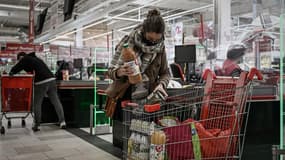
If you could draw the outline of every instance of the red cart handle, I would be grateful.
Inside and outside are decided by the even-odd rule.
[[[256,75],[258,79],[258,80],[262,80],[263,78],[263,76],[260,71],[255,68],[251,68],[248,74],[247,79],[249,80],[253,80],[254,76]]]
[[[98,88],[97,93],[103,95],[101,94],[106,94],[105,90],[99,89]]]
[[[121,107],[124,108],[128,106],[131,107],[136,107],[140,106],[136,103],[134,103],[129,100],[125,100],[121,102]]]
[[[207,69],[203,72],[202,79],[205,80],[206,80],[208,76],[208,74],[211,74],[212,78],[215,79],[216,79],[216,75],[212,70],[208,69]]]

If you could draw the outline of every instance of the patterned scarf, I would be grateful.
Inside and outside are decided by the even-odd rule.
[[[141,25],[137,27],[129,34],[131,35],[123,37],[116,47],[115,52],[116,52],[111,62],[111,67],[113,67],[117,68],[125,63],[124,62],[122,59],[121,54],[123,48],[123,44],[128,43],[130,48],[135,48],[139,50],[137,51],[136,52],[136,56],[140,65],[141,69],[142,72],[146,71],[145,70],[151,63],[155,58],[157,54],[162,53],[163,53],[164,49],[164,43],[163,39],[160,43],[155,44],[157,45],[148,46],[143,42],[143,38],[142,27]]]
[[[124,64],[121,54],[123,47],[124,44],[127,43],[129,44],[129,47],[134,49],[136,54],[137,60],[139,64],[143,79],[143,83],[141,83],[137,84],[132,87],[132,98],[135,99],[140,99],[147,98],[145,97],[149,94],[148,92],[149,84],[149,80],[148,76],[144,73],[147,68],[151,64],[158,54],[160,54],[164,52],[164,41],[162,40],[158,43],[154,45],[150,46],[146,45],[143,41],[144,37],[142,30],[142,26],[138,26],[131,32],[129,36],[125,36],[119,43],[116,47],[116,52],[111,62],[111,67],[117,68],[122,65]]]
[[[143,41],[143,35],[142,28],[143,27],[139,26],[129,35],[129,45],[134,48],[139,48],[139,53],[136,53],[138,58],[138,59],[141,69],[142,74],[145,70],[152,62],[156,57],[156,55],[163,52],[164,48],[164,42],[163,40],[156,44],[151,46],[146,45]]]
[[[130,34],[129,44],[131,45],[138,50],[136,54],[137,54],[137,58],[139,62],[143,80],[143,83],[140,83],[133,86],[132,91],[132,99],[135,100],[146,100],[144,99],[148,96],[149,82],[149,78],[144,72],[153,61],[156,57],[158,53],[159,54],[163,53],[164,47],[164,43],[162,39],[159,43],[150,46],[145,44],[142,29],[142,27],[140,27],[136,29]]]

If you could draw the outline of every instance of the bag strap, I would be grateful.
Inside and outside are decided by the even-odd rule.
[[[201,148],[200,141],[196,128],[194,123],[191,123],[190,126],[191,126],[192,142],[193,147],[194,155],[195,160],[201,160]]]
[[[123,97],[127,89],[129,88],[130,84],[129,83],[125,86],[124,90],[123,88],[122,90],[115,98],[117,101],[118,99]]]

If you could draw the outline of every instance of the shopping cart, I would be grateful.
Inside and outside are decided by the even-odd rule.
[[[152,112],[146,112],[145,107],[150,107],[146,105],[135,105],[132,103],[127,104],[127,107],[123,108],[123,124],[125,125],[124,134],[123,159],[158,160],[187,160],[193,159],[197,160],[204,159],[216,160],[227,159],[241,159],[245,137],[248,115],[250,104],[245,102],[251,98],[251,82],[256,74],[261,81],[262,75],[255,68],[248,72],[242,72],[240,77],[221,77],[215,76],[214,71],[206,70],[203,77],[206,85],[194,87],[184,90],[182,94],[179,94],[169,97],[165,103],[160,105],[160,110]],[[163,139],[165,134],[165,142]],[[160,140],[155,140],[156,137]]]
[[[4,116],[8,121],[7,127],[9,128],[12,126],[11,119],[22,119],[22,126],[23,128],[26,124],[25,120],[29,115],[31,113],[31,109],[33,101],[33,75],[15,75],[11,76],[7,75],[1,75],[1,111],[0,109],[1,115],[0,120],[1,134],[5,134],[5,129],[3,125],[2,124],[2,120]],[[15,115],[18,115],[18,113],[22,114],[18,116]],[[7,116],[10,114],[12,116]]]

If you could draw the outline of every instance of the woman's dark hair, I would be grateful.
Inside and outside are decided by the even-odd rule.
[[[25,56],[27,54],[24,52],[19,52],[17,55],[17,60],[21,59],[19,58]]]
[[[165,30],[165,24],[163,19],[160,15],[160,12],[156,9],[154,9],[149,11],[147,17],[144,21],[143,24],[143,30],[145,33],[148,32],[152,32],[159,33],[163,34]]]
[[[245,54],[246,48],[244,45],[233,45],[229,47],[227,54],[227,58],[231,60],[237,60],[243,56]]]

